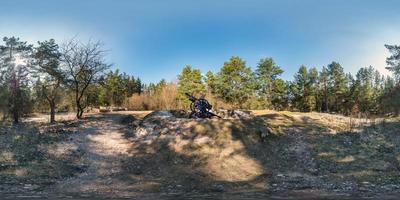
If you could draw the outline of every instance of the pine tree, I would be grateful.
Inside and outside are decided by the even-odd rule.
[[[135,88],[135,93],[138,93],[140,95],[144,89],[142,88],[144,87],[142,83],[140,78],[138,76],[135,82],[136,87]]]
[[[126,85],[125,88],[126,86],[127,94],[126,92],[127,97],[129,97],[133,95],[135,92],[136,94],[136,79],[132,76],[124,75],[124,81]]]
[[[342,107],[344,102],[345,96],[347,89],[346,85],[347,86],[345,74],[343,68],[340,64],[336,62],[331,62],[333,63],[329,64],[327,68],[329,76],[329,87],[328,89],[329,93],[328,98],[328,102],[330,106],[330,110],[332,111],[339,112],[343,111],[343,107]]]
[[[186,105],[188,105],[189,101],[184,93],[188,93],[192,95],[205,95],[206,91],[205,85],[202,78],[200,70],[192,68],[190,65],[185,65],[182,70],[181,74],[178,77],[178,99]]]
[[[205,76],[205,81],[207,88],[206,88],[209,93],[214,94],[216,89],[215,90],[216,85],[215,87],[216,82],[214,73],[210,71],[208,71]]]
[[[274,95],[272,97],[271,103],[274,109],[277,110],[283,110],[287,108],[288,106],[288,92],[289,86],[287,82],[286,82],[282,79],[276,79],[274,82],[273,89],[272,91]]]
[[[156,91],[157,96],[158,95],[161,94],[162,90],[166,87],[167,83],[165,79],[162,79],[158,82],[160,83],[157,83],[155,87]]]
[[[50,109],[50,123],[55,123],[55,113],[57,101],[59,100],[60,87],[63,81],[65,75],[61,72],[60,67],[60,60],[61,54],[59,51],[59,46],[56,44],[54,39],[50,39],[52,40],[42,42],[38,42],[39,46],[35,48],[33,55],[34,60],[34,64],[36,67],[36,72],[39,76],[44,78],[44,83],[41,84],[41,92],[42,96],[46,99]]]
[[[385,45],[385,46],[389,51],[392,55],[386,59],[386,62],[388,66],[387,69],[391,71],[393,73],[394,77],[393,81],[394,85],[388,92],[386,88],[385,95],[386,103],[386,105],[390,106],[389,109],[396,115],[400,115],[400,46],[396,45]]]
[[[291,92],[293,96],[293,98],[292,103],[295,108],[301,111],[306,112],[313,111],[316,107],[316,93],[315,93],[317,86],[318,71],[314,68],[313,68],[308,71],[306,66],[302,65],[303,66],[300,66],[299,70],[294,76],[294,80],[291,87]]]
[[[318,71],[316,68],[312,68],[309,70],[308,77],[308,81],[306,87],[307,102],[308,110],[310,111],[314,111],[317,109],[317,105],[318,89],[317,91],[318,85]]]
[[[343,114],[350,115],[354,113],[354,112],[358,112],[358,104],[357,106],[356,101],[357,93],[356,95],[357,84],[356,80],[354,78],[351,73],[347,73],[346,76],[347,87],[347,91],[345,95],[343,106],[344,106],[343,110]]]
[[[329,96],[329,73],[326,67],[323,67],[320,73],[319,72],[319,77],[318,81],[319,85],[319,89],[318,93],[319,93],[318,107],[320,107],[317,109],[321,112],[329,112],[329,100],[328,102]]]
[[[371,67],[367,68],[361,68],[356,75],[357,81],[356,87],[357,85],[356,92],[357,96],[355,96],[360,111],[365,113],[365,111],[369,113],[374,102],[373,101],[373,69],[374,68]]]
[[[219,98],[223,99],[225,102],[234,104],[237,107],[242,107],[242,104],[252,97],[254,93],[255,83],[255,79],[254,74],[248,66],[247,68],[245,61],[238,57],[233,55],[229,60],[225,62],[223,66],[218,73],[216,77],[216,92]]]
[[[9,111],[8,106],[8,98],[10,97],[10,93],[7,78],[7,67],[5,64],[7,63],[3,63],[3,60],[0,60],[0,112],[3,114],[2,118],[3,122],[8,116]]]
[[[0,45],[0,57],[1,69],[4,81],[6,84],[6,90],[2,92],[6,98],[8,110],[12,114],[14,123],[18,123],[20,116],[28,110],[27,107],[29,104],[29,94],[30,92],[28,86],[28,74],[29,70],[28,65],[30,56],[32,49],[32,45],[29,45],[25,42],[21,42],[19,38],[11,37],[4,37],[3,39],[4,45]]]
[[[104,105],[109,105],[120,106],[124,103],[125,99],[128,95],[127,96],[129,88],[130,89],[127,85],[125,81],[129,80],[125,78],[124,79],[125,74],[120,74],[118,69],[114,71],[111,71],[108,73],[103,81],[102,86],[100,89],[100,97],[99,101]]]
[[[395,78],[396,84],[396,85],[400,85],[400,46],[396,45],[385,45],[385,46],[389,51],[392,55],[386,59],[386,62],[388,66],[387,69],[393,72]]]
[[[277,92],[285,92],[285,91],[282,86],[283,86],[283,80],[278,80],[278,76],[279,76],[284,72],[280,67],[276,65],[272,58],[266,58],[260,60],[257,66],[256,73],[255,71],[257,82],[258,80],[259,91],[259,95],[264,103],[264,108],[271,108],[276,106],[277,105],[272,105],[273,99],[277,96],[282,96],[282,93],[274,93]],[[279,86],[282,88],[277,89],[273,87]]]
[[[44,83],[43,82],[39,77],[34,83],[32,87],[32,97],[34,101],[34,111],[41,112],[46,112],[49,108],[49,106],[48,101],[43,93],[43,87]]]
[[[381,107],[383,111],[383,113],[393,113],[397,116],[400,112],[399,110],[400,108],[400,101],[397,101],[397,99],[400,99],[400,91],[397,86],[396,88],[395,81],[392,77],[388,76],[385,81],[384,86],[381,97],[380,96]]]

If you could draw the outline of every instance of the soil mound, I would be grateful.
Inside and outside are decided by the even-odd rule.
[[[165,110],[155,111],[149,114],[143,118],[143,120],[134,122],[135,131],[134,132],[138,137],[149,136],[155,136],[164,135],[168,133],[170,135],[178,135],[184,132],[193,132],[195,128],[200,129],[205,124],[215,123],[217,124],[229,120],[249,120],[252,116],[250,111],[235,110],[221,110],[223,109],[217,111],[217,112],[221,118],[204,119],[198,118],[189,118],[190,114],[190,111],[180,110]]]
[[[227,119],[249,119],[253,116],[251,112],[252,111],[242,110],[232,110],[220,109],[216,111],[216,114],[221,117]]]
[[[263,166],[258,163],[259,162],[247,153],[246,146],[260,145],[260,138],[258,133],[258,129],[251,126],[245,125],[246,120],[230,118],[232,119],[219,118],[207,119],[196,119],[186,118],[190,112],[179,110],[177,111],[156,111],[137,121],[133,131],[135,140],[136,147],[134,151],[142,157],[132,158],[130,166],[141,166],[140,169],[146,169],[146,172],[158,177],[164,177],[165,185],[167,188],[160,189],[169,191],[196,190],[206,192],[232,190],[235,186],[235,182],[243,181],[247,185],[246,181],[251,181],[247,184],[258,183],[264,172]],[[134,173],[139,173],[136,168],[133,168]],[[168,188],[171,184],[173,188]],[[177,177],[176,174],[182,174]]]

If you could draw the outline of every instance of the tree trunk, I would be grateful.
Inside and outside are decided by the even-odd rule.
[[[14,124],[18,124],[19,122],[19,118],[18,113],[15,109],[13,112],[13,114]]]
[[[325,103],[325,112],[328,113],[329,113],[329,110],[328,101],[326,98]]]
[[[54,100],[52,100],[49,102],[50,106],[50,123],[55,123],[55,104]]]
[[[325,106],[324,104],[325,108],[325,112],[329,113],[328,97],[328,93],[326,83],[324,86],[324,96]]]
[[[81,119],[83,115],[84,110],[82,109],[84,108],[79,108],[78,115],[78,119]]]
[[[16,72],[14,71],[13,70],[12,79],[12,90],[11,88],[12,96],[12,112],[14,121],[14,125],[15,124],[19,123],[19,109],[18,107],[22,105],[19,105],[20,98],[19,100],[18,98],[19,86],[17,82]]]
[[[77,106],[77,110],[76,117],[77,119],[81,119],[82,117],[84,108],[82,107],[79,100],[76,102]]]
[[[77,107],[77,111],[76,116],[77,119],[81,119],[82,115],[81,114],[81,109],[78,105]]]
[[[81,111],[82,107],[81,109],[80,101],[79,92],[78,83],[76,83],[75,86],[75,98],[77,111],[76,109],[77,114],[76,112],[76,117],[77,119],[81,119],[82,116]]]

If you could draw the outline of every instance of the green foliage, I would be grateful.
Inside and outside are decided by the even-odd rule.
[[[91,90],[87,96],[88,104],[93,106],[97,105],[108,106],[123,106],[126,102],[128,97],[130,97],[134,94],[141,94],[143,86],[140,79],[133,76],[130,76],[124,73],[120,73],[118,69],[114,70],[116,71],[112,71],[112,70],[99,80],[99,82],[94,84],[87,90]]]
[[[257,66],[256,72],[255,72],[257,80],[257,86],[259,89],[259,95],[263,102],[265,108],[278,108],[282,107],[281,103],[283,102],[277,100],[287,93],[285,89],[284,81],[278,78],[284,71],[280,67],[276,65],[272,58],[266,58],[260,60]],[[280,88],[274,88],[278,86]]]
[[[364,112],[369,112],[376,113],[377,97],[376,93],[377,94],[379,94],[379,91],[377,91],[377,87],[373,84],[375,84],[374,78],[375,78],[374,72],[380,74],[371,66],[367,68],[361,68],[358,72],[356,76],[357,78],[355,85],[354,98],[358,106],[359,111]]]
[[[207,88],[207,89],[209,92],[214,94],[216,90],[216,78],[214,73],[210,71],[208,71],[205,76],[205,81]]]
[[[2,117],[4,121],[6,119],[9,112],[8,109],[8,99],[10,95],[10,93],[8,85],[6,81],[5,73],[3,72],[1,72],[0,81],[0,111],[3,116]]]
[[[395,79],[389,79],[387,83],[386,84],[382,99],[383,99],[383,104],[388,111],[392,112],[396,115],[400,115],[400,46],[396,45],[385,45],[385,46],[389,51],[392,54],[386,60],[386,61],[388,65],[387,69],[393,72],[394,78]]]
[[[255,95],[251,96],[241,105],[241,108],[246,109],[254,110],[258,110],[265,109],[264,105],[264,101],[263,103],[262,100]]]
[[[202,77],[201,73],[199,69],[195,69],[188,65],[185,65],[181,73],[178,77],[178,99],[184,103],[184,104],[188,104],[190,102],[189,101],[186,96],[185,93],[187,93],[195,95],[205,94],[206,92],[206,88],[204,83]]]
[[[126,93],[127,97],[129,97],[136,93],[140,94],[142,90],[142,85],[141,81],[139,77],[135,79],[135,77],[133,76],[129,76],[125,74],[123,75],[123,79],[126,89],[127,92]]]
[[[1,96],[4,96],[5,98],[1,104],[6,105],[7,108],[2,108],[3,112],[7,111],[12,114],[14,123],[18,123],[20,116],[27,113],[31,111],[30,99],[29,92],[30,94],[30,89],[28,85],[28,68],[27,64],[29,60],[32,49],[32,45],[29,45],[25,42],[20,41],[19,38],[11,37],[4,37],[3,39],[4,45],[0,45],[0,64],[3,82],[3,86],[2,86],[5,90],[1,92]]]
[[[54,39],[50,39],[49,41],[39,42],[38,43],[38,47],[34,48],[34,52],[31,56],[35,59],[33,63],[37,73],[42,73],[38,75],[43,75],[48,76],[51,80],[52,81],[56,82],[58,80],[63,81],[63,75],[59,67],[60,65],[60,60],[61,54],[59,50],[59,46],[56,43]]]
[[[400,84],[400,46],[396,45],[385,45],[385,46],[389,51],[392,54],[386,60],[387,65],[388,65],[387,69],[393,72],[396,82],[396,84]]]
[[[100,88],[99,102],[104,105],[108,106],[110,105],[121,106],[124,102],[127,96],[128,96],[128,89],[132,89],[127,87],[127,84],[129,87],[129,82],[128,82],[130,79],[123,77],[125,76],[118,71],[120,70],[114,70],[116,71],[111,71],[107,74],[106,75],[101,87]]]
[[[329,111],[329,106],[328,102],[329,94],[329,73],[327,68],[325,67],[324,66],[319,74],[319,76],[318,80],[319,84],[318,91],[319,97],[317,100],[318,107],[318,111],[327,112]]]
[[[380,106],[381,104],[381,109],[382,113],[392,113],[396,115],[400,115],[400,87],[395,85],[395,80],[391,77],[387,77],[384,83],[384,88],[383,86],[382,94],[379,98]]]
[[[344,99],[345,99],[345,95],[347,90],[347,86],[346,77],[343,68],[340,64],[336,62],[331,62],[333,63],[329,64],[327,68],[329,76],[328,84],[328,93],[329,91],[328,100],[329,110],[331,111],[338,112],[342,111]]]
[[[243,103],[247,101],[251,97],[252,97],[256,87],[255,78],[254,74],[249,67],[246,66],[245,61],[235,55],[229,59],[231,60],[225,62],[223,66],[216,76],[215,88],[217,96],[227,102],[233,104],[237,107],[241,107]]]
[[[56,107],[56,103],[62,103],[63,107],[74,106],[77,113],[77,118],[81,117],[85,106],[114,106],[135,105],[144,109],[149,108],[162,109],[185,108],[189,103],[185,93],[197,95],[206,94],[213,103],[231,108],[264,109],[309,111],[334,112],[349,114],[356,114],[360,112],[367,114],[400,114],[400,46],[394,45],[384,45],[392,55],[386,59],[389,71],[393,72],[393,77],[385,77],[372,67],[361,68],[354,77],[350,74],[345,73],[342,66],[336,62],[331,63],[319,71],[315,68],[308,68],[302,65],[291,82],[280,79],[283,69],[276,64],[272,58],[264,58],[260,60],[253,72],[240,57],[234,56],[225,62],[217,73],[208,71],[203,77],[199,69],[194,69],[189,65],[185,65],[178,77],[178,83],[168,83],[163,79],[157,83],[143,84],[140,78],[121,73],[117,70],[104,74],[110,65],[105,63],[105,53],[100,42],[83,44],[77,40],[72,40],[59,47],[54,40],[39,42],[35,48],[25,42],[21,42],[17,37],[3,38],[4,45],[0,45],[0,111],[6,118],[11,114],[16,123],[22,114],[30,113],[33,105],[36,111],[43,112],[49,108],[53,112]],[[28,62],[32,68],[28,68]]]
[[[40,95],[37,95],[39,103],[43,98],[48,101],[44,103],[50,107],[50,121],[55,123],[55,115],[56,105],[60,99],[59,92],[60,94],[60,87],[66,76],[61,72],[60,65],[60,60],[61,54],[59,51],[59,47],[52,38],[51,40],[42,42],[38,42],[39,47],[36,47],[34,52],[32,56],[34,60],[33,63],[36,68],[35,72],[37,76],[44,78],[44,82],[36,82],[41,84],[36,86],[40,87]],[[40,105],[36,105],[40,107]]]
[[[155,86],[155,93],[157,94],[161,94],[162,90],[166,87],[167,83],[165,79],[161,79]]]
[[[282,79],[277,79],[274,81],[272,93],[273,91],[273,93],[271,102],[275,110],[283,110],[288,108],[289,99],[288,91],[289,93],[289,82],[286,82]]]
[[[318,71],[314,68],[308,70],[306,66],[302,65],[299,70],[294,76],[294,80],[290,88],[293,98],[292,103],[299,111],[307,112],[315,110],[316,106],[316,100],[317,96],[316,92],[317,88]]]
[[[45,112],[49,109],[49,105],[45,95],[44,94],[44,84],[39,77],[34,83],[32,89],[32,97],[34,101],[33,108],[34,106],[34,111],[39,112]]]

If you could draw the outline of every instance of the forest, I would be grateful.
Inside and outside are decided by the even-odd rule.
[[[0,46],[0,62],[1,66],[0,87],[0,110],[3,120],[11,119],[14,123],[18,123],[20,118],[35,112],[50,113],[50,123],[55,121],[54,115],[58,112],[76,112],[76,118],[81,118],[84,112],[94,108],[111,106],[122,107],[131,110],[187,109],[189,104],[184,94],[189,93],[197,95],[204,94],[211,101],[215,108],[268,109],[307,112],[324,112],[367,117],[372,116],[397,116],[400,112],[400,46],[394,45],[384,45],[391,55],[386,59],[387,69],[392,72],[392,76],[385,76],[372,66],[361,67],[356,74],[346,73],[340,63],[333,61],[325,66],[320,66],[320,71],[315,67],[301,65],[291,81],[280,78],[284,71],[271,57],[261,58],[256,66],[247,66],[246,61],[238,56],[233,56],[223,63],[219,70],[215,72],[209,71],[205,73],[196,68],[189,65],[185,65],[176,80],[168,81],[163,79],[157,83],[143,84],[138,74],[134,76],[120,71],[106,61],[107,51],[101,41],[81,41],[75,38],[60,44],[53,39],[40,41],[36,44],[29,44],[17,37],[4,37]]]

